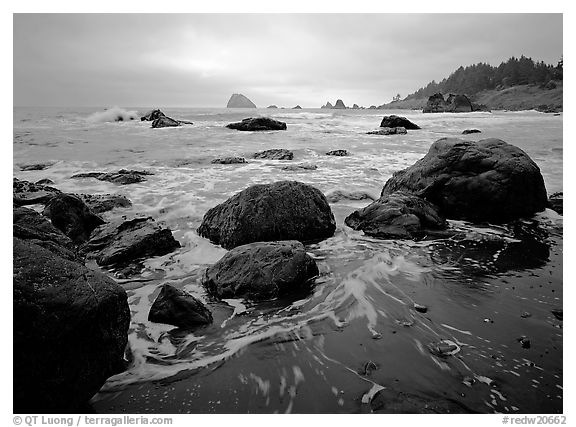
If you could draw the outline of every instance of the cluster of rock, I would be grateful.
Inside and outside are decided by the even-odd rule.
[[[324,109],[364,109],[366,108],[358,105],[359,104],[354,103],[352,107],[347,107],[343,102],[341,99],[338,99],[335,104],[336,105],[333,105],[329,102],[319,108]]]
[[[449,94],[446,100],[441,93],[437,93],[429,97],[426,105],[423,110],[423,113],[430,113],[453,112],[457,113],[461,112],[484,111],[488,111],[487,106],[472,103],[466,95],[460,94]]]
[[[129,200],[119,195],[79,195],[64,193],[53,187],[14,179],[13,186],[14,322],[19,326],[14,331],[14,412],[54,412],[65,413],[78,410],[95,394],[109,377],[125,369],[126,363],[124,359],[130,316],[126,293],[123,288],[105,274],[92,270],[85,265],[85,259],[95,259],[98,264],[120,267],[139,261],[143,257],[167,254],[179,247],[170,230],[160,227],[152,218],[116,219],[110,223],[99,214],[132,205]],[[44,204],[42,214],[24,206]]]
[[[456,138],[442,138],[431,146],[427,155],[406,169],[395,173],[385,184],[380,198],[361,210],[356,211],[346,218],[345,223],[355,229],[362,230],[368,235],[384,238],[422,238],[426,236],[443,235],[448,226],[446,219],[456,219],[474,222],[504,223],[542,211],[555,202],[548,200],[542,176],[538,167],[524,151],[499,139],[485,139],[477,142],[460,140]]]
[[[153,109],[145,114],[141,117],[141,121],[151,121],[152,123],[151,128],[177,127],[186,124],[192,125],[193,123],[189,121],[183,120],[177,120],[169,117],[164,114],[161,110],[157,109]]]

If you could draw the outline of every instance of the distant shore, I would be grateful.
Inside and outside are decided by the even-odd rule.
[[[563,84],[560,80],[555,88],[551,89],[542,88],[537,85],[524,85],[514,86],[500,90],[488,90],[480,92],[470,97],[473,102],[486,105],[490,110],[506,110],[517,111],[537,109],[546,105],[549,109],[562,110],[563,106]],[[426,97],[395,101],[379,106],[378,109],[408,109],[419,110],[423,109],[429,99]]]

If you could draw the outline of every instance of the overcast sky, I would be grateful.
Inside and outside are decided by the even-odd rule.
[[[269,105],[315,107],[340,98],[348,105],[357,104],[367,106],[384,104],[399,92],[403,97],[433,80],[439,81],[461,66],[485,61],[495,66],[512,56],[524,55],[556,65],[562,54],[562,14],[373,14],[307,15],[175,14],[14,14],[14,106],[110,106],[139,107],[156,106],[225,107],[231,93],[243,93],[261,108]]]

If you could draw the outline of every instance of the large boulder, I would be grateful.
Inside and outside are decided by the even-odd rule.
[[[82,410],[90,399],[101,387],[108,377],[120,372],[125,368],[124,355],[130,318],[130,312],[125,291],[111,279],[76,262],[64,259],[33,243],[15,238],[13,242],[13,314],[14,326],[13,333],[14,413],[69,413]]]
[[[60,230],[73,241],[76,243],[82,243],[87,241],[92,231],[97,227],[104,224],[104,220],[90,210],[80,198],[74,195],[62,193],[51,198],[46,205],[43,211],[43,215],[49,218],[54,226]]]
[[[345,109],[347,108],[341,99],[338,99],[336,102],[336,103],[333,108],[336,109]]]
[[[413,194],[402,192],[397,192],[387,196],[384,196],[362,209],[355,211],[345,219],[345,224],[356,230],[362,230],[367,235],[380,238],[391,239],[417,239],[447,228],[447,222],[438,212],[435,206],[423,199]]]
[[[61,191],[55,188],[46,185],[36,184],[28,181],[20,180],[14,177],[13,182],[13,203],[20,206],[35,204],[46,204],[54,195],[62,193]]]
[[[159,294],[152,305],[147,319],[152,322],[170,324],[182,328],[190,328],[201,325],[213,323],[212,313],[206,308],[202,302],[183,290],[178,289],[170,285],[166,284],[162,286]]]
[[[473,112],[473,107],[471,102],[467,96],[460,94],[450,94],[445,102],[448,104],[448,111],[453,112]]]
[[[143,116],[141,117],[141,121],[154,121],[157,119],[161,117],[165,117],[165,114],[159,109],[155,109],[148,112]]]
[[[244,298],[252,300],[262,300],[275,298],[293,292],[300,290],[310,284],[311,280],[319,274],[315,261],[308,255],[302,243],[295,241],[280,241],[278,242],[258,242],[236,247],[229,252],[215,264],[207,269],[203,281],[204,285],[209,293],[219,298]]]
[[[278,160],[293,160],[293,152],[289,150],[285,149],[270,149],[260,152],[254,153],[253,158],[257,159]]]
[[[159,256],[167,254],[180,247],[179,242],[175,240],[170,229],[162,228],[151,217],[145,218],[136,218],[124,221],[118,221],[101,226],[94,230],[89,241],[84,245],[83,250],[96,260],[97,264],[102,266],[116,264],[126,264],[143,257]]]
[[[543,178],[538,167],[524,151],[501,140],[492,138],[475,142],[462,140],[455,138],[443,138],[433,143],[427,155],[405,170],[396,172],[386,183],[380,195],[385,196],[398,191],[405,191],[414,193],[436,205],[445,217],[453,219],[463,219],[472,221],[501,223],[525,216],[529,216],[546,208],[547,196]]]
[[[46,249],[63,258],[73,261],[79,261],[75,246],[71,239],[65,235],[58,229],[45,217],[33,210],[25,207],[19,207],[15,206],[13,209],[13,237],[23,240],[29,241]]]
[[[227,108],[256,108],[256,105],[245,96],[241,94],[233,94],[229,100],[227,104]]]
[[[116,208],[127,208],[132,206],[132,202],[125,196],[117,194],[76,194],[86,205],[93,212],[97,214],[109,211]]]
[[[391,128],[396,128],[401,127],[410,130],[416,130],[421,128],[409,120],[405,117],[394,115],[384,116],[380,125],[380,127]]]
[[[447,104],[444,97],[441,93],[437,93],[430,96],[425,107],[423,109],[423,113],[432,113],[445,112],[447,108]]]
[[[282,181],[274,183],[253,185],[206,212],[198,231],[200,235],[227,249],[256,241],[297,240],[304,242],[321,240],[333,236],[336,227],[334,217],[325,196],[317,189],[306,184],[294,181]]]
[[[181,126],[182,123],[179,121],[163,115],[155,119],[152,123],[151,128],[155,128],[176,127]]]
[[[232,123],[226,125],[227,128],[242,131],[259,131],[282,130],[286,130],[287,128],[286,123],[275,120],[271,118],[265,117],[258,117],[254,118],[248,118],[244,119],[240,122]]]

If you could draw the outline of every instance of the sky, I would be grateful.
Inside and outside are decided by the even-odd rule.
[[[482,62],[498,65],[510,57],[523,55],[555,65],[563,54],[562,14],[205,14],[86,14],[13,14],[13,105],[21,106],[225,107],[232,93],[243,93],[259,107],[271,105],[290,107],[297,105],[314,108],[340,98],[349,106],[355,103],[366,107],[390,102],[394,95],[406,96],[433,80],[440,81],[461,66]]]

